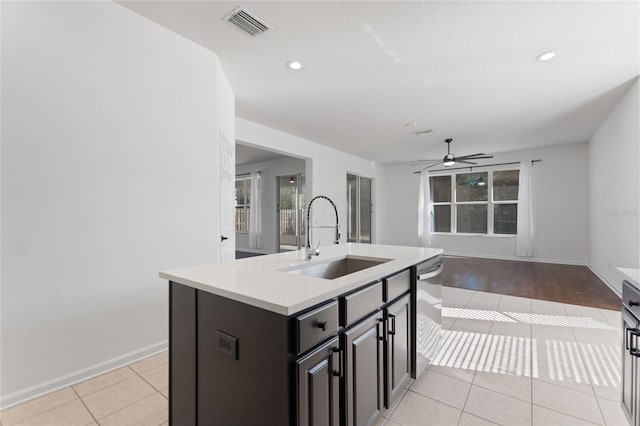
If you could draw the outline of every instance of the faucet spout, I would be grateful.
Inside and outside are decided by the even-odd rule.
[[[324,199],[328,201],[332,206],[334,210],[335,216],[335,244],[339,244],[340,237],[339,226],[339,218],[336,205],[331,199],[327,197],[322,195],[318,195],[311,200],[307,208],[307,247],[306,245],[307,253],[307,258],[310,259],[314,255],[319,255],[319,249],[312,250],[311,237],[310,231],[312,227],[311,228],[310,218],[311,208],[314,202],[318,199]]]

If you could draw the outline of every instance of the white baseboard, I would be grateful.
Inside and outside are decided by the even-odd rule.
[[[586,266],[602,281],[614,292],[617,296],[622,297],[621,290],[617,288],[608,280],[601,274],[590,264]]]
[[[551,259],[532,257],[503,256],[498,255],[494,255],[471,253],[458,252],[445,250],[444,256],[470,257],[475,258],[482,258],[500,260],[531,262],[544,263],[559,264],[583,266],[588,266],[586,261],[582,261],[558,259]]]
[[[77,371],[58,377],[0,397],[0,409],[5,409],[49,393],[86,380],[108,372],[163,351],[168,349],[168,339],[160,342],[125,354]]]

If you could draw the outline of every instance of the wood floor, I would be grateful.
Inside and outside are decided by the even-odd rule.
[[[443,284],[447,286],[550,301],[608,309],[619,310],[621,306],[621,299],[603,282],[585,266],[564,265],[543,263],[459,257],[444,257],[444,263]]]

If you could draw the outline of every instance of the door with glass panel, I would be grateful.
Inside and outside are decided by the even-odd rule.
[[[347,174],[347,212],[348,216],[347,229],[347,241],[359,243],[372,243],[372,179],[352,174]]]
[[[306,181],[305,174],[294,174],[290,175],[282,176],[277,177],[277,210],[276,214],[277,228],[277,236],[278,240],[277,245],[279,252],[297,250],[303,247],[306,242],[306,232],[305,201],[304,194]]]

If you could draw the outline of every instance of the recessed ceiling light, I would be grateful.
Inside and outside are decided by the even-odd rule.
[[[295,71],[302,69],[303,65],[301,62],[297,61],[291,61],[287,63],[287,67],[293,70],[297,70]]]
[[[548,61],[552,59],[556,56],[556,53],[551,51],[540,54],[541,55],[537,56],[536,60],[541,61]]]

